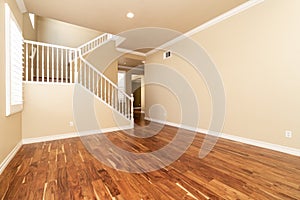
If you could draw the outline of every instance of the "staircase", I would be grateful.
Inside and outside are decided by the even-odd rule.
[[[84,58],[84,56],[108,42],[116,38],[114,35],[108,34],[104,34],[92,40],[77,48],[73,48],[62,46],[25,40],[24,43],[24,82],[34,82],[52,84],[79,84],[112,109],[118,112],[125,118],[131,121],[133,127],[133,95],[129,96],[124,92],[118,89],[118,86],[111,81]]]

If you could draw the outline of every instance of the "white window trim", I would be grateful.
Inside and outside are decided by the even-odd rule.
[[[16,20],[7,3],[5,3],[5,55],[6,55],[5,59],[5,63],[6,67],[5,70],[6,78],[5,76],[6,82],[6,116],[8,116],[22,111],[23,109],[23,87],[21,91],[22,92],[21,96],[22,100],[21,102],[15,103],[12,102],[12,89],[11,82],[12,78],[11,75],[12,71],[11,62],[11,46],[10,42],[11,36],[11,21],[13,20],[15,23],[21,35],[18,34],[23,41],[22,34],[22,32]],[[23,65],[22,63],[21,70],[23,70]],[[22,82],[22,78],[20,81]]]

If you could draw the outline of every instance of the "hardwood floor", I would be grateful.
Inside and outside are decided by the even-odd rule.
[[[107,136],[112,143],[125,150],[137,153],[151,152],[161,148],[170,142],[175,136],[177,129],[169,126],[162,127],[158,124],[139,121],[143,126],[148,124],[148,127],[136,127],[132,134],[140,135],[145,132],[149,134],[162,128],[158,134],[148,138],[139,138],[125,134],[122,131],[85,137],[86,140],[75,138],[27,145],[23,146],[0,177],[0,199],[18,200],[27,199],[33,200],[52,199],[64,200],[73,199],[107,199],[130,200],[163,199],[253,199],[257,200],[300,199],[300,157],[293,156],[231,141],[219,139],[213,151],[203,159],[198,158],[199,149],[205,136],[198,133],[193,143],[184,154],[172,164],[160,170],[146,173],[129,173],[115,170],[103,164],[93,157],[83,145],[83,140],[91,143],[95,151],[106,145],[98,142],[100,137]],[[109,158],[116,164],[121,163],[122,159]]]

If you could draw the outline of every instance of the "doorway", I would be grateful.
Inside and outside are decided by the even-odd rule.
[[[144,118],[144,109],[145,101],[144,80],[144,75],[140,75],[132,74],[131,77],[131,86],[132,92],[134,99],[133,105],[134,107],[134,116],[135,120],[140,120]]]

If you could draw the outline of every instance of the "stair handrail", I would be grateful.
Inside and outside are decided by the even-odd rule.
[[[25,80],[28,81],[29,79],[29,71],[31,76],[29,81],[34,81],[33,72],[33,61],[38,63],[39,62],[38,58],[34,61],[34,58],[29,56],[28,45],[31,45],[31,48],[41,46],[47,50],[46,59],[44,59],[44,53],[42,56],[42,82],[54,83],[59,82],[57,78],[62,78],[61,81],[63,84],[63,72],[66,71],[66,74],[70,75],[70,79],[67,83],[81,83],[82,80],[79,81],[79,71],[81,67],[81,62],[85,64],[91,70],[105,81],[114,89],[124,97],[125,102],[129,103],[128,108],[126,107],[124,112],[124,106],[121,112],[120,108],[119,108],[109,104],[112,108],[124,115],[127,119],[131,120],[131,125],[133,125],[133,95],[129,96],[125,91],[119,89],[117,85],[108,78],[93,65],[86,60],[83,56],[104,44],[114,38],[113,34],[105,33],[80,46],[81,47],[75,48],[65,46],[46,43],[27,40],[24,40],[25,48],[26,54],[24,58],[26,60],[25,65],[25,69],[26,73]],[[60,68],[62,73],[58,73],[57,62],[55,66],[54,65],[56,59],[50,58],[49,59],[50,53],[52,56],[54,48],[63,50],[63,52],[68,52],[68,56],[61,58],[61,62],[64,62],[66,68]],[[54,68],[56,65],[56,74],[62,77],[56,77],[57,81],[54,81]],[[92,90],[82,83],[82,86],[86,87],[87,89]],[[45,65],[46,69],[45,71],[44,67],[44,61],[47,61]],[[73,67],[69,62],[75,62]],[[106,100],[101,97],[100,99],[107,103]],[[29,66],[28,60],[31,60],[31,65]],[[72,69],[74,69],[74,80],[73,77]],[[49,76],[52,75],[52,80],[50,80]],[[39,74],[38,67],[36,72]],[[38,77],[37,77],[36,81],[39,82]],[[70,70],[69,74],[68,74],[67,70]],[[34,53],[33,50],[31,50],[31,53]],[[50,73],[50,67],[51,68],[51,75]],[[94,91],[92,92],[97,95]],[[77,62],[80,61],[80,63]]]
[[[131,99],[131,95],[130,97],[128,94],[121,90],[119,90],[118,86],[109,79],[102,73],[97,69],[90,63],[85,59],[83,58],[81,54],[79,54],[79,56],[80,60],[81,60],[86,64],[100,76],[102,77],[108,82],[115,88],[125,96],[130,99]]]
[[[73,71],[76,71],[77,64],[76,60],[77,54],[77,48],[73,48],[60,45],[46,43],[27,40],[23,40],[24,48],[24,80],[27,81],[54,83],[62,82],[69,83],[73,83],[73,76]],[[70,63],[75,59],[75,66],[71,66]],[[41,67],[34,68],[34,65],[39,65],[37,64],[41,63]]]
[[[38,45],[43,46],[56,48],[65,49],[76,51],[77,51],[78,48],[74,48],[65,46],[52,44],[48,43],[40,42],[28,40],[23,40],[23,42],[30,44]]]
[[[133,114],[133,102],[134,98],[132,93],[130,97],[127,93],[126,93],[118,88],[118,86],[109,79],[102,73],[86,60],[85,60],[79,52],[80,68],[78,68],[80,72],[80,76],[78,76],[78,83],[91,92],[104,102],[106,104],[121,114],[126,118],[131,121],[131,125],[133,125],[134,121]],[[95,84],[96,83],[96,85],[99,80],[97,76],[100,77],[101,83],[101,88],[102,88],[102,84],[103,84],[102,80],[103,78],[105,87],[104,91],[104,95],[102,90],[100,95],[98,92],[97,86],[95,88]],[[116,100],[114,100],[119,94],[120,93],[123,97],[124,98],[121,102],[117,103],[116,104]],[[95,82],[95,76],[96,74],[96,80],[98,81]],[[118,92],[116,93],[112,92],[114,91]],[[76,74],[79,75],[79,72]],[[91,77],[91,73],[92,75],[92,80]]]
[[[109,33],[105,33],[101,35],[83,44],[77,48],[81,54],[83,56],[87,54],[93,50],[104,44],[104,43],[109,41],[109,40],[113,38],[113,35]],[[99,41],[98,43],[96,42]]]

